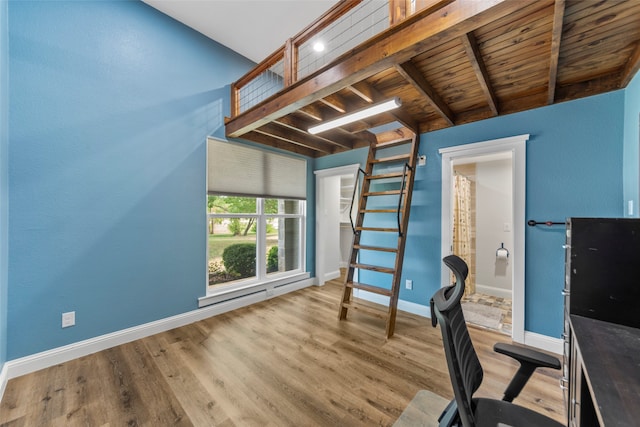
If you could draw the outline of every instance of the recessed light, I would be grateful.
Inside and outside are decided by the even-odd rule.
[[[320,52],[324,51],[325,47],[324,43],[320,42],[322,41],[316,41],[318,42],[314,43],[313,48],[316,52]]]

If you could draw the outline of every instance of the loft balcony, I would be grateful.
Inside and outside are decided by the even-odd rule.
[[[336,153],[369,145],[377,128],[394,123],[422,133],[625,88],[640,67],[640,1],[535,0],[352,0],[341,1],[231,86],[231,117],[226,118],[226,135],[314,157]],[[401,108],[314,135],[307,131],[310,127],[395,96],[403,102]],[[324,43],[325,50],[317,53],[313,47],[319,42]]]

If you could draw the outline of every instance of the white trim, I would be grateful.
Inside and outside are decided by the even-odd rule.
[[[512,298],[512,289],[507,289],[489,286],[476,283],[476,292],[489,295],[505,298]]]
[[[7,384],[9,379],[8,374],[8,370],[7,363],[4,363],[0,372],[0,401],[2,401],[3,395]]]
[[[248,295],[269,289],[271,289],[309,278],[310,273],[299,273],[301,274],[290,275],[283,278],[275,279],[258,283],[253,282],[243,285],[232,285],[225,287],[222,285],[218,288],[208,293],[208,294],[198,299],[198,307],[200,308]]]
[[[339,269],[334,271],[325,273],[324,275],[324,279],[322,280],[327,281],[332,280],[340,277],[341,275],[341,273]]]
[[[259,292],[174,316],[126,329],[49,350],[6,362],[4,366],[0,380],[15,378],[29,373],[113,347],[199,321],[207,318],[266,300],[313,285],[314,279],[307,279],[278,287],[263,290]]]
[[[323,177],[330,176],[356,174],[360,167],[360,163],[355,164],[347,165],[343,166],[319,170],[315,170],[314,173],[317,177]]]
[[[358,186],[357,175],[361,164],[357,163],[338,167],[316,170],[314,171],[315,177],[315,187],[316,217],[315,230],[316,232],[315,247],[316,252],[315,257],[315,273],[321,287],[325,281],[331,279],[325,279],[332,273],[324,271],[325,265],[325,250],[324,240],[319,237],[324,235],[324,231],[327,227],[322,220],[323,216],[321,210],[324,204],[321,200],[323,193],[323,178],[346,175],[353,175],[356,181],[353,185]]]
[[[415,303],[403,300],[398,300],[397,308],[400,310],[427,318],[431,318],[430,307]],[[384,296],[359,289],[354,289],[353,296],[359,298],[382,305],[387,306],[389,305],[389,297]]]
[[[563,355],[563,340],[559,338],[555,338],[528,331],[525,331],[524,336],[524,343],[525,345],[548,351],[559,355]]]
[[[513,229],[514,243],[512,277],[513,288],[512,295],[513,313],[512,338],[514,342],[524,343],[525,254],[525,236],[526,158],[526,142],[529,138],[529,134],[521,135],[457,146],[443,148],[438,151],[442,156],[442,192],[441,215],[441,253],[442,257],[449,255],[451,251],[451,180],[454,159],[492,154],[502,151],[512,151],[512,177]],[[441,281],[442,287],[448,285],[449,271],[445,265],[441,263]]]

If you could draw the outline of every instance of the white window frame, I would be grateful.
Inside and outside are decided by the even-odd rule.
[[[207,295],[199,299],[200,307],[266,290],[268,296],[272,296],[274,288],[311,277],[306,271],[306,200],[296,200],[299,204],[299,214],[272,214],[264,213],[264,198],[256,197],[256,213],[207,213],[207,218],[247,218],[252,217],[256,218],[257,231],[256,236],[256,276],[250,278],[237,280],[229,283],[212,286],[208,285],[209,272],[207,267],[206,281]],[[281,219],[292,218],[299,219],[299,239],[300,250],[298,254],[298,269],[282,272],[266,274],[266,228],[267,220],[273,218]],[[206,250],[207,265],[209,258],[209,246],[207,241]]]

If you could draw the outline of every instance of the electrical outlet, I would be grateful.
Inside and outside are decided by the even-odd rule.
[[[62,313],[62,328],[70,327],[75,325],[75,311],[70,312]]]
[[[407,279],[405,283],[405,288],[409,290],[412,290],[413,284],[412,280],[408,279]]]

